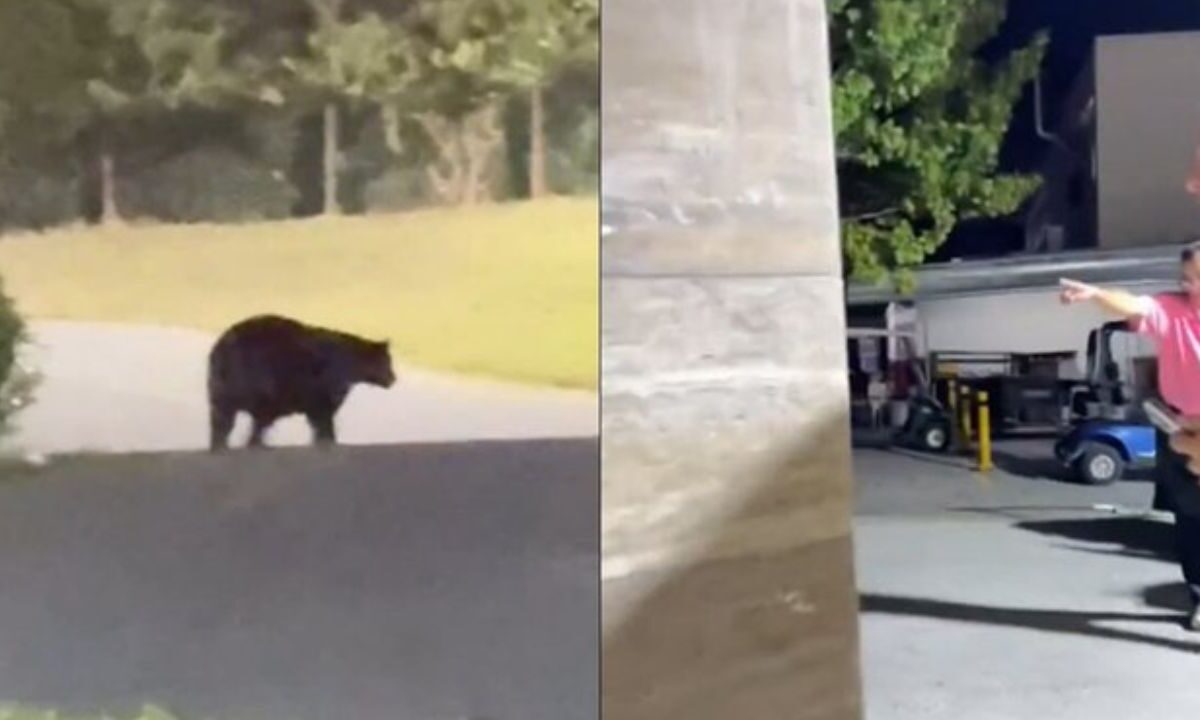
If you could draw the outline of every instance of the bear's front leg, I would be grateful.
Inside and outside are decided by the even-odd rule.
[[[318,446],[331,446],[337,444],[336,432],[334,418],[334,411],[325,409],[308,411],[306,416],[313,432],[313,443]]]

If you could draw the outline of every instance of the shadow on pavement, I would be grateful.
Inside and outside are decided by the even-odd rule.
[[[1105,517],[1101,518],[1041,520],[1016,522],[1014,527],[1044,535],[1076,541],[1118,547],[1109,549],[1077,547],[1081,551],[1169,561],[1174,559],[1173,542],[1173,527],[1171,523],[1140,517]]]
[[[1142,594],[1143,600],[1148,607],[1172,611],[1179,613],[1186,613],[1192,610],[1186,587],[1181,583],[1169,583],[1147,587]]]
[[[1065,466],[1053,456],[1033,456],[1008,450],[997,450],[992,453],[996,467],[1012,475],[1028,479],[1048,481],[1077,485],[1081,484],[1071,469]],[[1153,480],[1152,471],[1147,469],[1131,468],[1126,470],[1122,482],[1132,481],[1145,482]]]
[[[1144,644],[1191,653],[1200,653],[1200,643],[1147,636],[1133,632],[1097,625],[1101,622],[1128,621],[1162,624],[1181,625],[1179,614],[1106,613],[990,607],[928,599],[865,593],[860,598],[863,613],[896,615],[1021,628]]]
[[[1009,474],[1028,479],[1047,480],[1065,483],[1078,484],[1069,469],[1065,467],[1053,457],[1028,457],[1008,451],[994,451],[993,457],[996,467]]]
[[[965,457],[946,453],[938,454],[915,450],[896,445],[893,445],[885,451],[890,454],[926,464],[962,470],[969,470],[972,466],[972,461]]]
[[[1037,504],[996,506],[960,506],[948,508],[948,512],[963,514],[971,514],[1007,517],[1017,521],[1022,521],[1032,514],[1042,514],[1061,515],[1065,513],[1073,513],[1096,512],[1094,504],[1059,505]]]

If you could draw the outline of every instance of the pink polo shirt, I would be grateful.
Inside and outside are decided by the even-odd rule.
[[[1144,298],[1146,305],[1145,313],[1131,321],[1132,329],[1153,339],[1157,347],[1159,392],[1165,401],[1189,416],[1200,416],[1200,311],[1189,303],[1184,293],[1166,293]]]

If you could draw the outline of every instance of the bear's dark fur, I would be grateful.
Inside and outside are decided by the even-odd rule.
[[[311,326],[282,316],[264,315],[250,318],[233,325],[220,336],[210,352],[208,374],[208,395],[210,411],[210,446],[213,451],[226,449],[237,414],[244,411],[252,417],[253,427],[249,443],[251,447],[263,446],[265,432],[278,419],[294,414],[304,414],[313,430],[315,444],[336,444],[334,417],[354,384],[367,383],[386,388],[396,382],[388,343],[369,340],[347,333]]]

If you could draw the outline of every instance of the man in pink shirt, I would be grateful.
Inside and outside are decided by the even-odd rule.
[[[1184,416],[1200,418],[1200,240],[1187,245],[1181,254],[1180,290],[1151,296],[1139,296],[1121,290],[1102,288],[1069,280],[1061,280],[1061,298],[1064,303],[1093,302],[1112,314],[1128,320],[1135,331],[1153,339],[1157,348],[1159,393],[1164,401]],[[1169,438],[1158,432],[1156,467],[1156,507],[1163,505],[1175,515],[1176,552],[1193,600],[1187,624],[1189,629],[1200,632],[1200,480],[1196,472],[1200,464],[1187,456],[1189,448],[1181,445],[1181,441],[1191,442],[1190,438]],[[1196,437],[1196,457],[1200,459],[1200,436]]]

